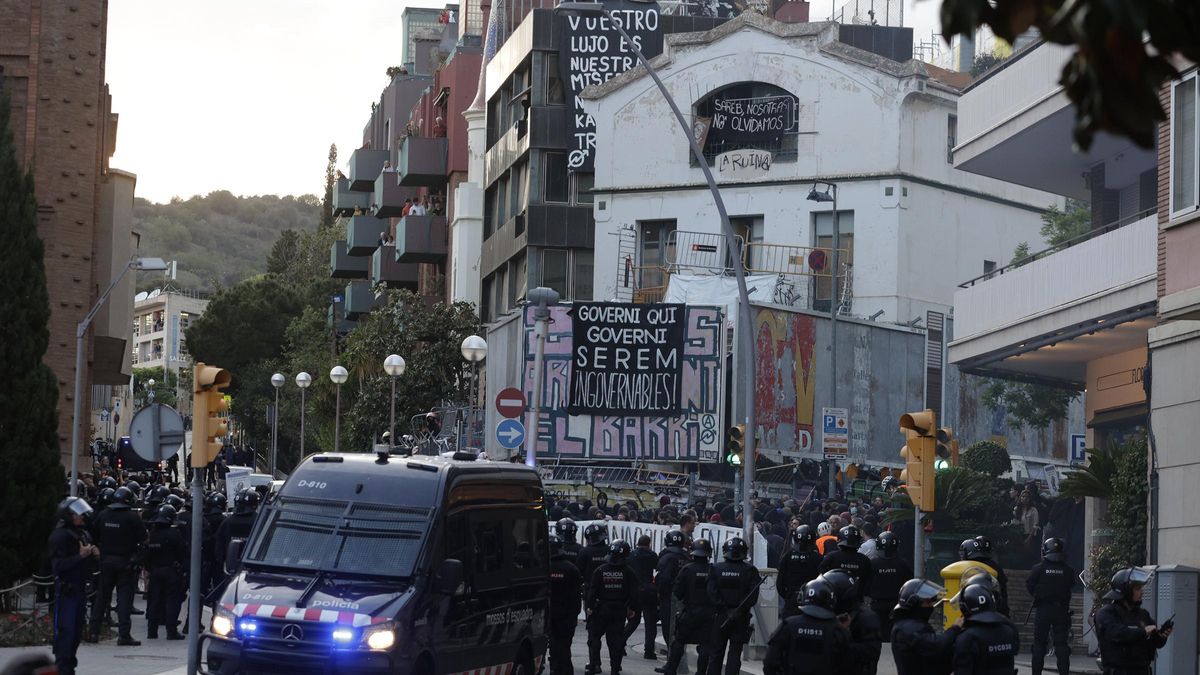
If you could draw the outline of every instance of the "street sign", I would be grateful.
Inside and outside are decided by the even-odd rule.
[[[525,428],[521,421],[513,419],[505,419],[498,423],[496,430],[496,437],[501,446],[507,449],[514,449],[522,446],[525,439]]]
[[[1083,434],[1070,434],[1070,462],[1086,462],[1086,454],[1085,450],[1086,444],[1086,436]]]
[[[834,408],[822,407],[822,451],[825,459],[847,459],[849,454],[849,433],[848,410],[843,408]]]
[[[131,422],[129,436],[135,452],[141,458],[149,462],[160,462],[177,453],[184,442],[185,436],[183,418],[179,413],[169,406],[161,404],[152,404],[138,411]]]
[[[108,422],[110,416],[110,411],[106,408],[101,410],[100,417],[101,422]]]
[[[506,418],[519,418],[524,412],[526,403],[523,393],[517,388],[510,387],[504,389],[498,393],[495,402],[496,408],[499,414]]]

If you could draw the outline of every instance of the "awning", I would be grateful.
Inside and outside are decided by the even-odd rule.
[[[1087,423],[1087,428],[1096,428],[1138,420],[1144,421],[1149,414],[1148,404],[1140,403],[1111,409],[1096,413]]]
[[[97,335],[93,339],[92,385],[124,385],[128,384],[131,374],[122,371],[128,352],[126,339]]]

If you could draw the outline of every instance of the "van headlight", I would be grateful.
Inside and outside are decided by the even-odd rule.
[[[213,633],[219,637],[228,637],[233,633],[234,627],[234,615],[221,607],[214,614],[210,625]]]
[[[396,636],[395,623],[390,621],[365,629],[363,635],[363,642],[370,650],[386,650],[392,648],[396,641]]]

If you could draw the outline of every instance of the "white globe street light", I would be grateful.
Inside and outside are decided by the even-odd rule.
[[[304,456],[305,434],[305,390],[311,385],[312,379],[311,375],[302,371],[296,375],[295,380],[296,385],[300,388],[301,392],[300,419],[300,459],[302,460]]]
[[[395,446],[395,407],[396,381],[398,377],[404,373],[406,366],[405,360],[400,356],[396,354],[391,354],[385,358],[383,366],[385,371],[391,378],[390,413],[390,420],[388,436],[389,453],[391,448]]]
[[[335,453],[340,450],[340,386],[348,380],[348,372],[344,367],[337,365],[331,369],[329,376],[331,380],[336,386],[335,409]]]
[[[469,394],[470,398],[467,412],[471,427],[467,432],[469,442],[469,435],[476,425],[476,415],[475,411],[478,395],[478,383],[479,379],[478,364],[486,358],[488,349],[486,341],[478,335],[471,335],[464,339],[461,345],[461,352],[465,360],[473,365],[473,376]],[[459,431],[455,447],[462,448],[462,425],[459,425]]]
[[[472,363],[477,363],[486,358],[488,347],[486,341],[481,337],[477,335],[471,335],[464,339],[461,345],[461,352],[465,360]]]
[[[271,416],[272,428],[272,439],[270,463],[270,473],[272,478],[276,478],[278,438],[278,423],[279,391],[282,386],[286,382],[286,378],[280,373],[275,373],[271,376],[270,381],[275,390],[275,401]]]

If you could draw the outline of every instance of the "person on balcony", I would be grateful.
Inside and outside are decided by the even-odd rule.
[[[414,216],[421,216],[426,215],[427,211],[425,203],[423,199],[422,199],[414,203],[408,214]]]

